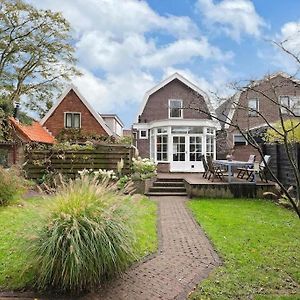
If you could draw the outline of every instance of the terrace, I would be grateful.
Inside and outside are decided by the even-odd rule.
[[[230,183],[227,180],[223,181],[217,178],[214,181],[203,178],[202,173],[158,173],[157,178],[147,193],[149,195],[175,195],[176,193],[182,195],[185,193],[188,197],[192,198],[196,197],[215,198],[261,198],[265,192],[274,191],[275,183],[270,181],[267,183],[258,179],[255,184],[244,179],[238,179],[234,173],[234,181]]]

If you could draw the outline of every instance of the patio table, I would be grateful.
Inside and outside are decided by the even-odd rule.
[[[228,168],[228,183],[232,183],[232,180],[234,177],[232,170],[233,172],[233,167],[245,167],[252,168],[254,167],[254,163],[251,163],[246,161],[242,161],[232,160],[233,161],[225,160],[213,160],[213,163],[216,164],[220,165],[225,166]],[[254,173],[254,179],[252,183],[256,184],[256,180],[255,171]]]

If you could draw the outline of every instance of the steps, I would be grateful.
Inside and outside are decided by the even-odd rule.
[[[187,196],[187,194],[183,179],[171,178],[158,178],[153,184],[153,185],[149,190],[149,192],[145,195],[152,196]]]

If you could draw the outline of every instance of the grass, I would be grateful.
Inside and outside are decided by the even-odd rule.
[[[35,272],[33,268],[28,268],[27,264],[31,257],[30,248],[32,241],[36,236],[37,230],[43,226],[48,213],[49,204],[53,199],[31,198],[33,199],[19,201],[19,202],[6,207],[0,207],[0,290],[15,290],[30,289],[35,281]],[[136,242],[137,254],[140,258],[152,252],[156,251],[157,247],[156,222],[156,204],[146,199],[138,200],[132,199],[132,207],[135,215],[134,230],[136,233]]]
[[[265,200],[249,200],[243,199],[223,200],[217,199],[213,200],[192,200],[188,204],[196,219],[209,237],[223,261],[223,265],[216,269],[209,277],[200,284],[189,299],[255,299],[259,300],[274,299],[300,299],[300,222],[294,213]]]

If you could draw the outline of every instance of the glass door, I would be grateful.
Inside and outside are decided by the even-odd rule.
[[[181,171],[185,171],[186,167],[187,153],[187,146],[186,142],[187,140],[185,135],[173,135],[172,138],[172,166],[171,164],[172,171],[176,171],[180,172]]]

